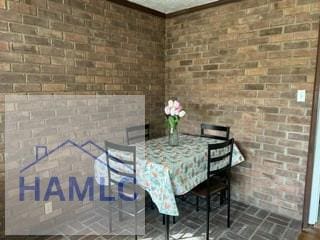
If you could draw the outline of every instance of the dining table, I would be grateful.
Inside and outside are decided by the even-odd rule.
[[[169,239],[169,216],[179,216],[179,210],[176,201],[176,196],[184,195],[189,192],[195,187],[203,182],[207,180],[208,156],[208,144],[213,144],[222,142],[223,140],[193,135],[185,135],[183,134],[179,136],[179,145],[175,146],[169,145],[167,136],[153,139],[134,144],[136,147],[136,183],[146,191],[148,192],[152,200],[157,207],[160,213],[166,215],[166,239]],[[101,179],[107,179],[108,175],[105,153],[98,157],[98,161],[95,161],[95,178],[98,183],[106,185],[108,181],[101,181]],[[232,167],[236,166],[245,161],[244,157],[236,144],[234,144],[232,160]],[[228,160],[214,163],[210,166],[211,170],[217,170],[226,166]],[[125,156],[120,153],[112,152],[120,159]]]

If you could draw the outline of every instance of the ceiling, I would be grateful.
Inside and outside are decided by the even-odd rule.
[[[218,0],[129,0],[129,1],[158,11],[167,14],[186,9],[210,3],[220,1]]]

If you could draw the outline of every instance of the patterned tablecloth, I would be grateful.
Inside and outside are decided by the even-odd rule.
[[[158,208],[159,212],[167,215],[178,216],[179,212],[176,204],[175,195],[182,195],[188,192],[198,185],[206,180],[207,176],[207,154],[208,144],[221,142],[221,140],[185,135],[181,135],[179,141],[179,146],[174,147],[168,146],[168,137],[164,137],[150,140],[143,143],[136,144],[137,150],[137,183],[147,191]],[[100,184],[107,182],[100,180],[104,178],[107,179],[107,171],[105,163],[107,158],[104,154],[99,157],[99,161],[95,161],[95,173],[96,181]],[[234,147],[232,167],[244,161],[244,158],[235,144]],[[222,166],[210,166],[217,169]]]

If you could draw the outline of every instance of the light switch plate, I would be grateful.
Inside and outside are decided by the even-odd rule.
[[[297,102],[305,102],[306,96],[306,90],[298,90],[297,93]]]
[[[45,213],[46,215],[52,213],[52,202],[49,202],[45,203]]]

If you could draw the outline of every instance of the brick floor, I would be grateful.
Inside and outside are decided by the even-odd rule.
[[[218,207],[218,201],[214,202],[216,207],[211,210],[210,231],[210,239],[217,240],[296,240],[300,232],[300,222],[296,220],[274,214],[264,210],[238,202],[232,202],[231,213],[232,224],[230,230],[226,226],[226,206]],[[176,224],[170,224],[170,235],[171,239],[181,239],[185,240],[198,239],[204,239],[205,235],[205,219],[206,213],[204,209],[196,212],[194,206],[181,200],[178,200],[180,213]],[[102,218],[103,210],[95,215],[89,214],[82,216],[79,221],[75,221],[71,224],[65,225],[63,230],[64,234],[78,234],[83,236],[56,236],[48,238],[50,240],[58,240],[62,239],[71,240],[101,240],[110,239],[114,240],[121,239],[134,239],[134,236],[96,236],[90,235],[102,228],[106,228],[106,221]],[[139,239],[155,239],[159,240],[164,239],[165,233],[165,227],[162,223],[162,218],[158,211],[147,208],[145,222],[146,220],[145,236],[140,236]],[[188,201],[194,200],[189,196]],[[201,202],[203,207],[205,203]]]

